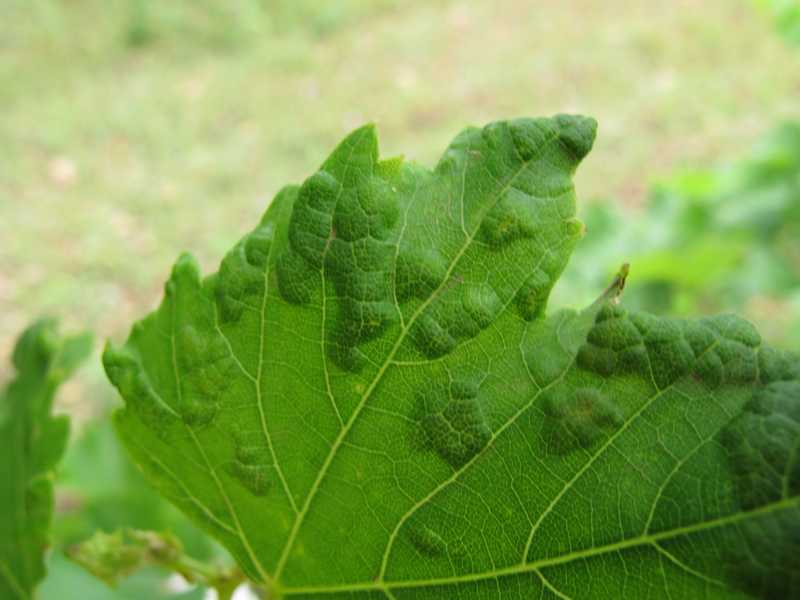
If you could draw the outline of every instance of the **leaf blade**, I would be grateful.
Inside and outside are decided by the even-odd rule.
[[[52,403],[57,388],[79,365],[91,351],[91,338],[87,335],[59,338],[54,321],[42,320],[29,327],[20,337],[14,349],[13,361],[17,374],[0,396],[0,479],[3,483],[0,493],[0,597],[25,599],[33,597],[35,587],[45,576],[44,553],[49,542],[49,531],[53,507],[53,492],[52,475],[65,450],[69,433],[69,419],[65,416],[51,416]]]
[[[750,584],[733,581],[726,570],[736,559],[721,552],[720,541],[705,541],[715,559],[703,562],[674,543],[706,530],[680,529],[734,516],[739,502],[722,432],[775,373],[794,379],[795,358],[764,358],[757,333],[746,323],[726,316],[694,323],[626,313],[612,303],[625,282],[625,269],[602,300],[582,313],[561,312],[544,319],[547,297],[584,228],[576,219],[572,174],[593,143],[595,123],[583,117],[502,122],[460,133],[433,172],[398,160],[380,162],[374,126],[352,133],[305,184],[282,191],[257,228],[227,254],[218,273],[203,280],[189,258],[178,262],[161,308],[135,329],[124,349],[106,352],[106,368],[128,404],[117,420],[120,434],[167,494],[224,542],[251,578],[287,595],[362,591],[396,598],[462,583],[461,595],[493,581],[547,594],[569,595],[570,573],[601,561],[608,569],[627,569],[609,555],[633,552],[635,564],[662,577],[664,596],[672,585],[701,595],[722,580],[725,594]],[[794,497],[776,503],[793,520]]]

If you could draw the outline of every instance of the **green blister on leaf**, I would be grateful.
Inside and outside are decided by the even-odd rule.
[[[434,170],[401,160],[380,161],[374,126],[357,129],[303,184],[280,191],[257,228],[230,251],[217,273],[201,280],[188,258],[179,260],[161,307],[136,326],[124,347],[106,350],[105,367],[126,402],[116,418],[118,431],[135,460],[160,491],[227,547],[250,578],[283,597],[488,598],[544,597],[595,598],[728,598],[800,594],[790,539],[747,578],[742,556],[729,551],[731,536],[763,545],[778,525],[797,529],[798,490],[776,497],[769,487],[751,503],[743,496],[742,471],[795,464],[790,443],[774,446],[777,455],[738,464],[732,457],[767,445],[755,438],[738,446],[748,427],[736,424],[772,386],[797,380],[797,358],[770,350],[750,325],[732,315],[692,321],[629,312],[617,303],[628,273],[627,264],[597,302],[583,311],[546,312],[548,297],[585,229],[576,218],[572,174],[591,148],[597,124],[589,118],[562,115],[549,119],[518,119],[465,130],[455,138]],[[757,409],[782,420],[777,404],[761,401]]]

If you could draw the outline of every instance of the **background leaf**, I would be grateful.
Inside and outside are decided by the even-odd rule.
[[[67,416],[51,416],[53,398],[58,387],[91,351],[91,338],[87,335],[65,338],[58,337],[54,321],[42,321],[33,325],[22,334],[14,350],[13,359],[16,375],[0,397],[0,512],[0,598],[15,598],[24,599],[32,597],[36,586],[45,576],[44,554],[49,544],[53,504],[52,474],[65,449],[69,432],[69,421]]]

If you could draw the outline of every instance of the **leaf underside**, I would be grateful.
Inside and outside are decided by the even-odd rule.
[[[44,554],[48,544],[53,504],[52,474],[65,449],[69,431],[69,419],[65,416],[51,416],[54,395],[58,387],[87,356],[91,348],[91,339],[85,335],[63,339],[58,336],[54,322],[45,320],[32,325],[20,337],[13,354],[16,376],[0,394],[0,599],[24,600],[33,597],[35,587],[45,576]]]
[[[596,123],[590,118],[561,115],[548,119],[523,119],[468,129],[458,135],[433,171],[398,158],[379,160],[375,129],[370,125],[353,132],[302,186],[282,189],[258,226],[226,255],[217,274],[201,279],[194,260],[183,255],[175,266],[161,307],[135,326],[125,346],[106,349],[104,367],[127,403],[116,415],[117,431],[154,486],[229,549],[249,576],[277,595],[392,598],[785,598],[800,595],[800,379],[797,360],[764,346],[752,325],[730,315],[689,322],[626,312],[608,296],[582,312],[562,311],[545,316],[546,300],[584,229],[576,217],[572,174],[593,145]]]

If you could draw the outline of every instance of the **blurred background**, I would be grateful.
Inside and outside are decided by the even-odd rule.
[[[552,299],[551,306],[583,306],[598,295],[622,261],[633,264],[625,305],[678,316],[736,310],[754,321],[771,344],[800,349],[800,0],[563,0],[558,2],[405,0],[0,0],[0,380],[6,381],[12,341],[28,322],[45,313],[59,318],[66,330],[93,329],[98,340],[124,338],[132,322],[158,305],[162,285],[178,252],[190,250],[210,272],[227,249],[254,225],[279,187],[310,175],[347,131],[371,119],[378,123],[384,156],[398,153],[431,166],[461,127],[508,117],[580,112],[599,119],[598,141],[576,177],[581,217],[589,227]],[[176,530],[195,557],[215,556],[218,551],[148,489],[119,449],[106,419],[118,400],[93,359],[60,396],[60,409],[73,415],[73,438],[58,480],[56,538],[43,598],[64,598],[63,589],[79,590],[75,598],[202,597],[204,591],[165,585],[163,574],[144,572],[112,593],[63,558],[63,548],[97,530],[121,526]]]

